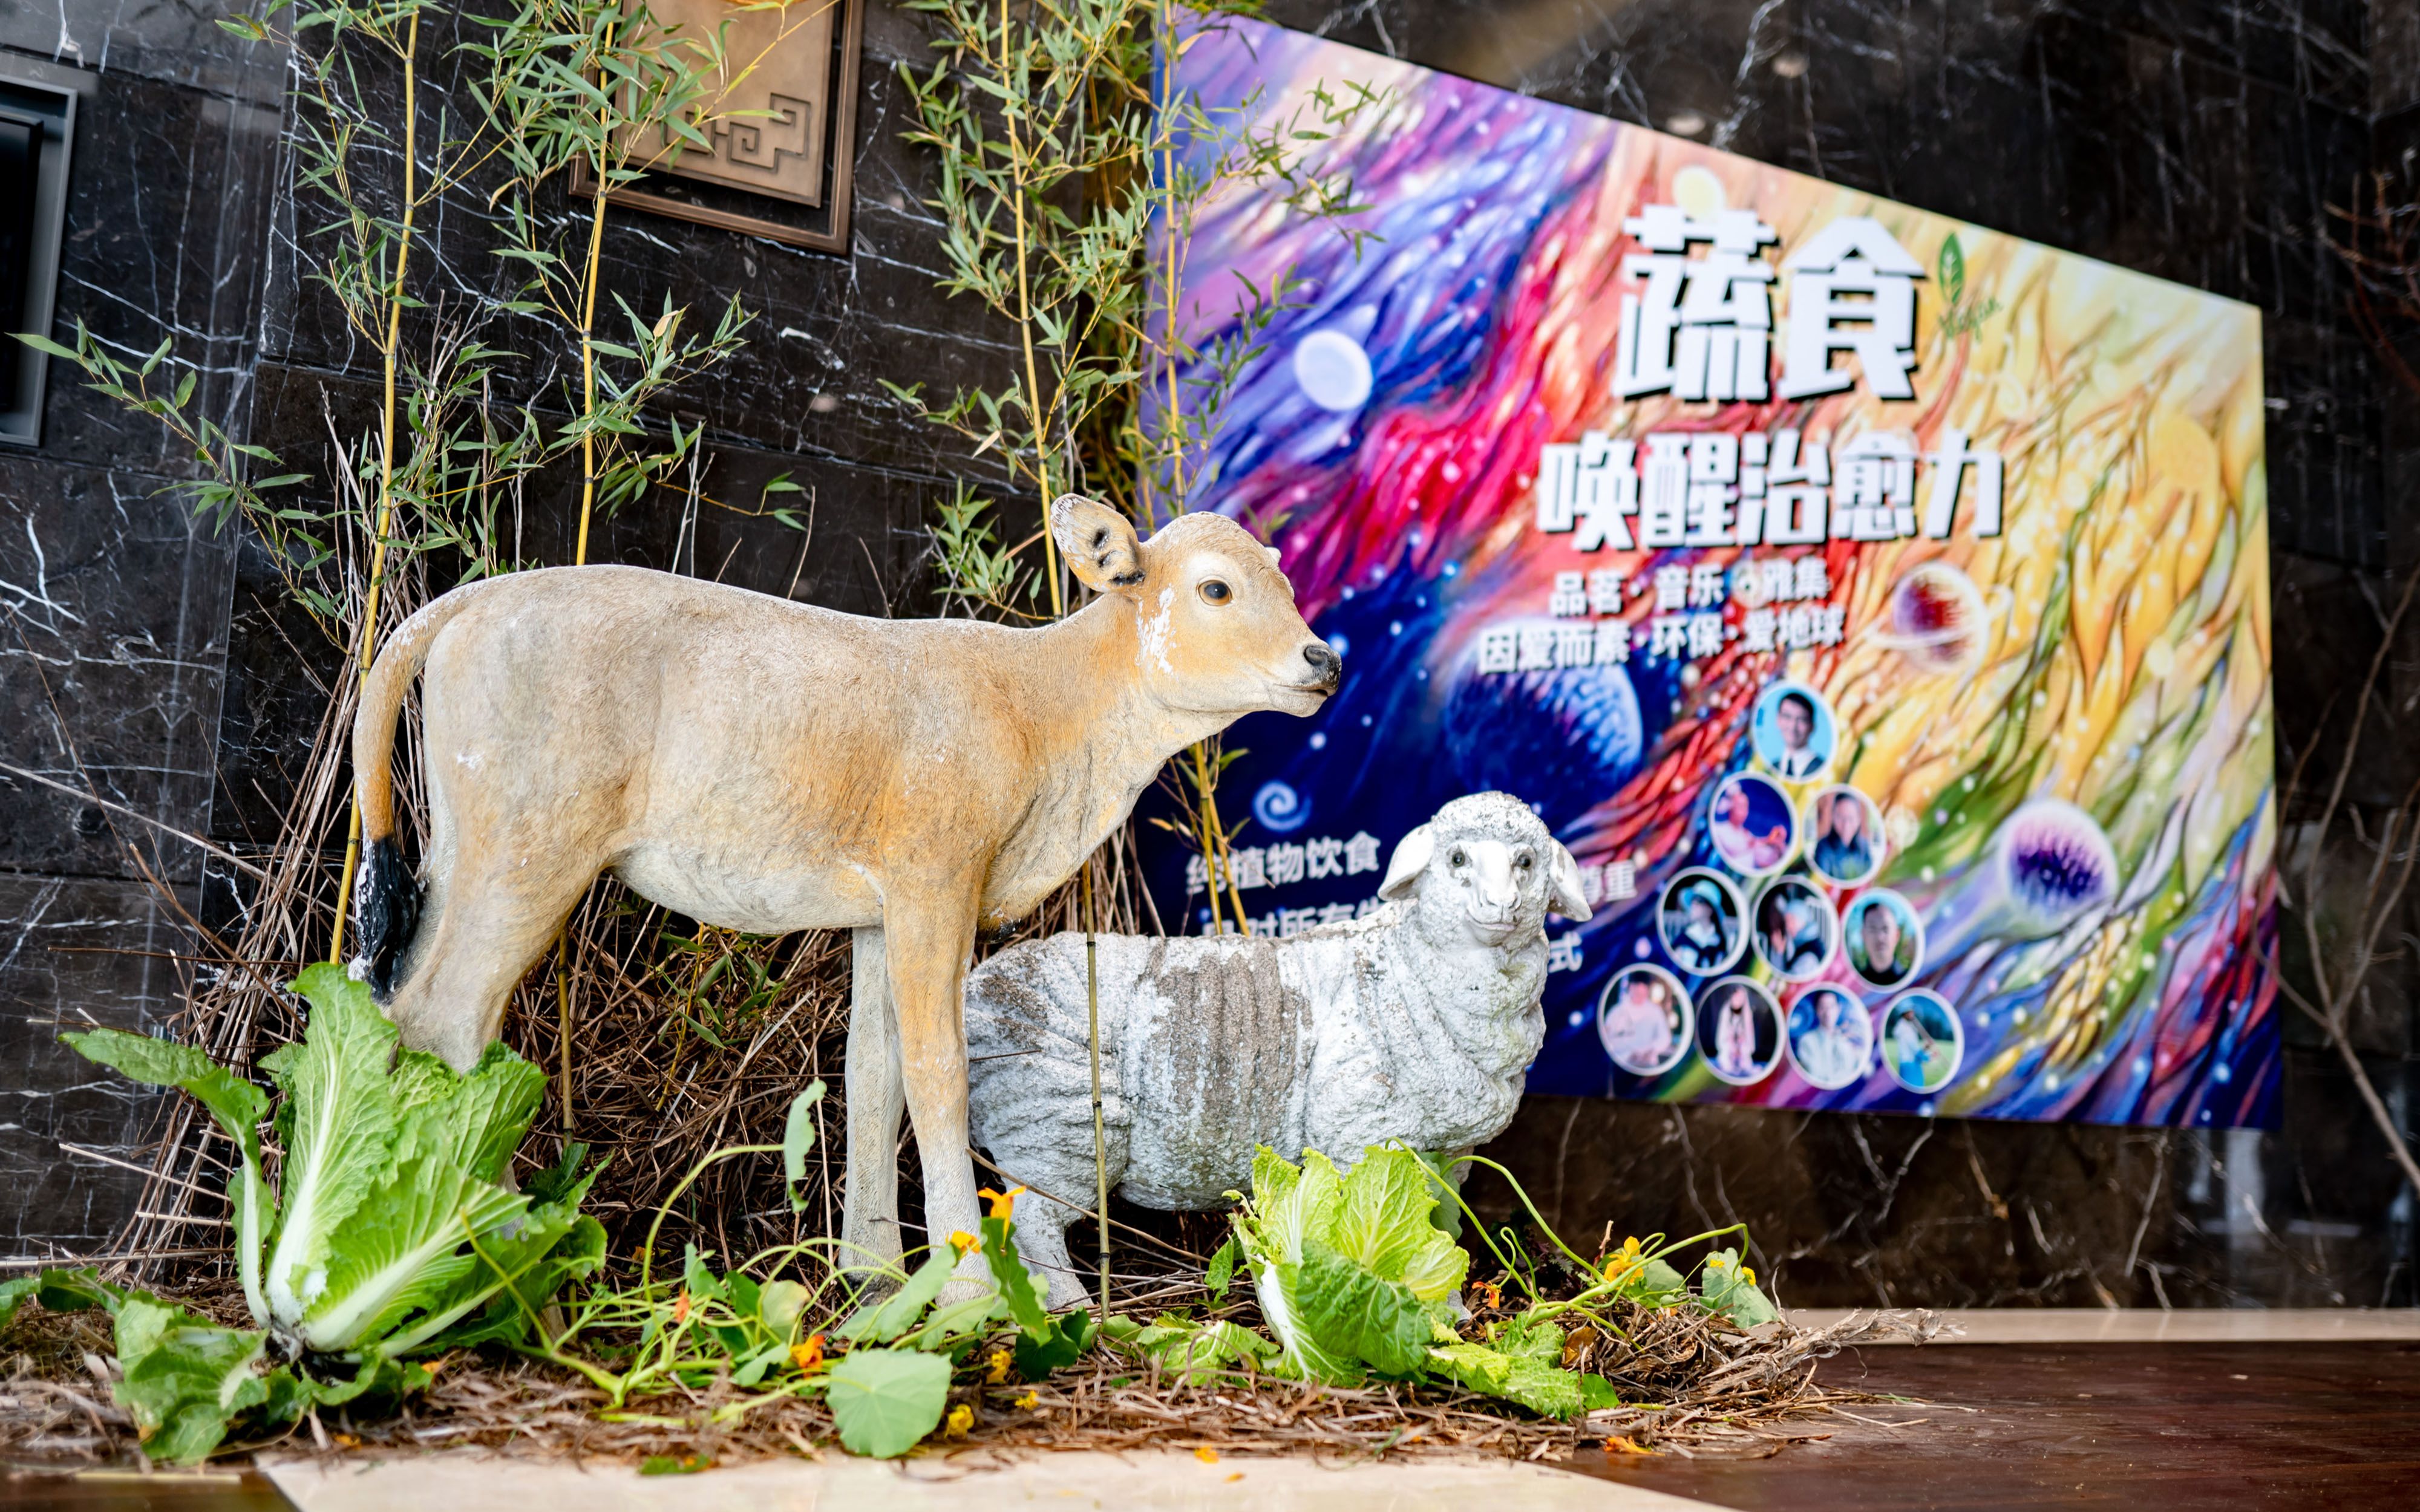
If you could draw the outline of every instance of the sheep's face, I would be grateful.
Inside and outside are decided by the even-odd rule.
[[[1380,892],[1388,900],[1417,897],[1426,928],[1492,949],[1540,933],[1549,910],[1580,921],[1591,914],[1581,894],[1577,863],[1526,808],[1503,794],[1486,794],[1453,801],[1400,842]]]
[[[1545,909],[1545,872],[1534,845],[1490,839],[1470,839],[1450,841],[1442,855],[1433,855],[1428,870],[1442,885],[1435,890],[1447,896],[1434,901],[1453,903],[1460,922],[1475,942],[1491,947],[1503,944],[1526,926],[1533,931],[1542,925]],[[1429,901],[1429,888],[1422,888],[1424,906]]]

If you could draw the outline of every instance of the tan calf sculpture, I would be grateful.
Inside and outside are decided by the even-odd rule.
[[[1032,911],[1119,825],[1168,757],[1255,710],[1313,713],[1338,684],[1341,659],[1307,628],[1270,551],[1224,517],[1189,514],[1142,542],[1114,509],[1070,495],[1053,502],[1049,528],[1078,579],[1102,596],[1057,624],[1027,630],[966,621],[888,621],[851,616],[683,577],[613,565],[539,570],[472,583],[433,601],[395,632],[370,671],[352,737],[366,853],[360,903],[362,966],[406,1041],[466,1071],[498,1035],[507,999],[599,872],[611,868],[640,896],[709,924],[754,933],[851,927],[854,980],[846,1073],[850,1117],[845,1239],[886,1257],[900,1252],[894,1154],[903,1089],[921,1149],[930,1233],[978,1229],[978,1200],[967,1145],[967,1072],[960,995],[976,932]],[[395,837],[389,759],[402,700],[422,665],[429,810],[426,925]]]

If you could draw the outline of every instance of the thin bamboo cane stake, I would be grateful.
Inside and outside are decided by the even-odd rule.
[[[387,328],[381,352],[383,387],[380,498],[375,540],[357,657],[357,687],[365,687],[371,669],[392,521],[400,326],[406,273],[414,233],[416,204],[416,67],[419,14],[413,11],[403,54],[404,143],[401,230],[394,279],[388,299]],[[352,801],[328,954],[330,963],[341,962],[345,923],[361,849],[362,817],[357,795]]]
[[[1097,969],[1097,911],[1095,906],[1092,860],[1088,858],[1082,871],[1084,905],[1091,1085],[1091,1107],[1095,1155],[1097,1211],[1099,1218],[1098,1281],[1102,1324],[1109,1320],[1110,1304],[1110,1237],[1101,1061]]]

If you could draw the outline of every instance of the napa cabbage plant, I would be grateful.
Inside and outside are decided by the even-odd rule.
[[[311,1403],[342,1401],[374,1388],[403,1392],[427,1382],[413,1358],[489,1339],[526,1340],[540,1309],[566,1280],[593,1272],[604,1259],[604,1230],[579,1209],[593,1176],[579,1175],[580,1149],[516,1192],[501,1182],[543,1095],[544,1074],[501,1043],[464,1076],[432,1056],[403,1048],[366,988],[332,964],[308,967],[293,985],[311,1004],[304,1037],[260,1062],[281,1097],[273,1121],[284,1154],[279,1182],[267,1178],[259,1132],[271,1103],[263,1090],[188,1045],[105,1028],[62,1035],[76,1051],[137,1081],[186,1090],[205,1106],[237,1152],[228,1188],[237,1267],[255,1329],[226,1329],[155,1297],[107,1285],[87,1273],[54,1273],[0,1289],[0,1318],[31,1297],[49,1306],[105,1306],[114,1316],[122,1376],[117,1391],[156,1458],[191,1459],[209,1453],[240,1413],[288,1422]]]
[[[1366,1369],[1401,1377],[1418,1370],[1437,1330],[1450,1331],[1450,1300],[1465,1277],[1469,1257],[1431,1221],[1436,1199],[1428,1169],[1412,1151],[1399,1147],[1373,1149],[1346,1172],[1312,1149],[1297,1168],[1264,1146],[1254,1154],[1252,1196],[1237,1211],[1233,1223],[1262,1311],[1281,1350],[1280,1374],[1340,1384],[1358,1381]]]
[[[1255,1155],[1252,1192],[1233,1215],[1234,1239],[1280,1354],[1274,1367],[1280,1375],[1342,1385],[1375,1376],[1451,1384],[1559,1418],[1616,1404],[1613,1388],[1605,1379],[1565,1367],[1567,1320],[1606,1328],[1603,1311],[1616,1297],[1648,1307],[1692,1305],[1751,1328],[1779,1317],[1735,1250],[1714,1250],[1700,1264],[1697,1289],[1665,1257],[1718,1235],[1701,1235],[1668,1245],[1633,1240],[1606,1264],[1591,1265],[1565,1252],[1588,1282],[1575,1296],[1549,1302],[1530,1285],[1531,1303],[1507,1319],[1463,1337],[1454,1303],[1469,1259],[1437,1222],[1438,1195],[1454,1193],[1415,1151],[1397,1146],[1373,1149],[1344,1172],[1312,1149],[1298,1168],[1264,1146]],[[1243,1362],[1241,1354],[1218,1349],[1202,1325],[1164,1317],[1151,1330],[1118,1333],[1120,1342],[1200,1374],[1206,1360]],[[1223,1249],[1211,1269],[1221,1273],[1229,1253]]]

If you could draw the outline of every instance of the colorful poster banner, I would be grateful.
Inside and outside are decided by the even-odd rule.
[[[1360,211],[1339,223],[1290,212],[1276,185],[1214,202],[1177,253],[1189,340],[1253,345],[1186,481],[1190,504],[1229,512],[1278,546],[1307,618],[1346,656],[1343,691],[1313,720],[1262,716],[1231,733],[1225,803],[1250,802],[1228,879],[1253,929],[1288,935],[1367,914],[1392,843],[1453,795],[1499,788],[1530,802],[1581,860],[1594,918],[1551,924],[1547,1036],[1533,1090],[1792,1107],[2187,1126],[2273,1122],[2280,1050],[2272,981],[2275,829],[2260,333],[2254,309],[1677,139],[1248,22],[1204,33],[1183,54],[1177,82],[1211,109],[1272,122],[1357,82],[1376,94],[1306,166],[1349,178]],[[1208,867],[1170,840],[1151,857],[1159,898],[1186,894],[1187,928],[1206,928]]]

